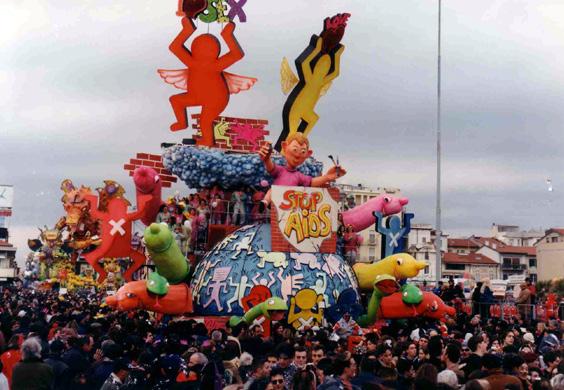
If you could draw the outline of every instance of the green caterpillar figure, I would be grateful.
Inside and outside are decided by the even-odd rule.
[[[144,236],[144,241],[150,257],[156,266],[156,274],[152,273],[153,284],[149,283],[148,287],[150,291],[159,294],[164,294],[169,285],[163,283],[158,276],[162,277],[171,284],[177,284],[185,280],[189,272],[190,268],[188,263],[177,244],[172,233],[165,224],[153,223],[145,229]],[[151,291],[152,286],[160,291]],[[164,287],[165,291],[161,291]]]
[[[270,297],[263,302],[253,307],[246,312],[243,316],[244,317],[232,316],[229,321],[229,325],[232,327],[235,327],[243,322],[247,324],[251,324],[255,319],[262,315],[269,319],[271,318],[271,311],[275,311],[286,312],[288,308],[285,302],[281,298],[275,297]]]

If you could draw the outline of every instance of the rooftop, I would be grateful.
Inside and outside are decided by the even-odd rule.
[[[442,261],[448,264],[464,264],[487,265],[497,265],[497,263],[492,259],[488,257],[481,254],[472,253],[466,254],[448,253],[444,253]]]
[[[525,254],[531,256],[536,256],[536,248],[534,247],[509,246],[508,246],[506,246],[502,248],[498,248],[498,252],[502,254]]]
[[[481,246],[477,244],[477,243],[470,239],[464,238],[449,238],[447,242],[448,243],[448,247],[467,248],[473,248],[477,249]]]

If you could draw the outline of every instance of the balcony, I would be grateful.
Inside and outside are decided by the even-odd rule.
[[[527,266],[524,264],[502,264],[501,268],[505,271],[522,271],[527,269]]]

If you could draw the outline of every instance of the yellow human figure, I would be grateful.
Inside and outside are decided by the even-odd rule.
[[[217,123],[214,127],[214,136],[216,141],[219,140],[225,140],[227,144],[228,147],[231,147],[231,142],[230,137],[226,133],[229,128],[229,124],[225,121],[225,118],[221,118],[220,122]]]
[[[290,305],[288,315],[288,323],[292,325],[297,330],[302,330],[307,327],[319,326],[322,324],[323,310],[319,305],[322,302],[324,302],[324,296],[309,288],[305,288],[297,292],[295,296],[290,298]],[[311,310],[316,306],[318,307],[317,312]],[[296,312],[296,305],[300,311]]]
[[[311,64],[312,60],[320,53],[322,47],[323,39],[318,36],[315,48],[306,58],[301,64],[301,69],[303,76],[304,85],[295,99],[290,109],[288,118],[289,122],[289,134],[297,132],[303,119],[308,124],[302,132],[307,137],[319,118],[314,109],[321,95],[325,92],[324,89],[328,87],[332,81],[339,76],[340,70],[340,58],[344,50],[344,46],[340,47],[335,54],[334,71],[329,73],[332,64],[332,60],[330,54],[323,54],[316,63],[312,71]]]

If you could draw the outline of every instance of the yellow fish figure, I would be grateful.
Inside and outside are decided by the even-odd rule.
[[[282,89],[286,93],[297,82],[286,102],[283,110],[283,119],[284,127],[274,149],[280,150],[281,144],[289,135],[299,131],[307,137],[315,125],[319,117],[314,110],[319,98],[327,92],[333,80],[339,76],[340,70],[340,59],[345,47],[339,44],[335,51],[328,53],[322,53],[323,38],[313,35],[309,46],[296,60],[299,78],[293,74],[286,59],[282,61],[281,76]]]
[[[360,290],[372,290],[374,282],[377,276],[385,274],[393,276],[396,280],[400,280],[417,276],[420,270],[424,269],[428,264],[424,261],[417,260],[407,253],[399,253],[387,257],[374,263],[356,263],[353,268],[358,280]]]

